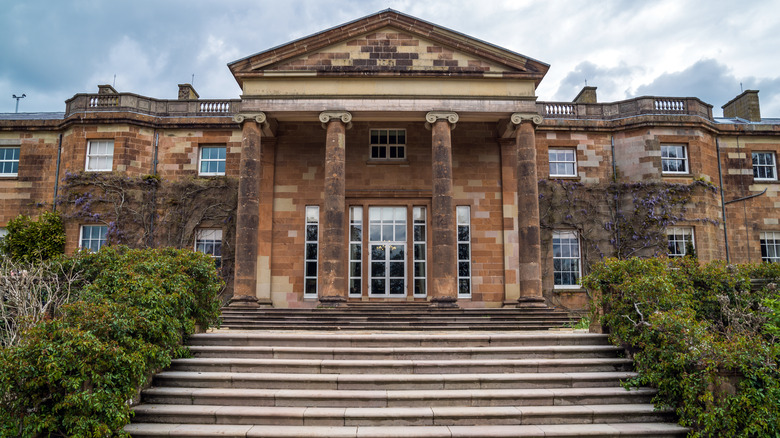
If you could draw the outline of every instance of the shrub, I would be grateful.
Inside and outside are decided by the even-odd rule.
[[[60,260],[45,261],[34,265],[14,262],[11,258],[3,257],[0,261],[0,347],[12,346],[18,341],[20,332],[36,324],[44,318],[58,315],[61,306],[69,301],[79,282],[79,274],[74,271],[71,263],[64,263]]]
[[[65,233],[61,218],[57,213],[44,212],[36,222],[27,216],[21,215],[9,222],[7,226],[8,233],[0,242],[0,252],[17,262],[34,263],[43,260],[48,260],[64,253],[65,239]]]
[[[196,324],[205,327],[218,323],[219,306],[218,295],[222,286],[211,257],[188,250],[132,250],[125,247],[107,248],[97,253],[80,253],[68,260],[83,279],[78,300],[64,306],[60,317],[45,321],[24,332],[18,346],[5,349],[0,354],[0,430],[3,436],[56,436],[83,437],[125,435],[122,429],[130,420],[130,402],[154,371],[170,364],[171,359],[187,354],[182,345],[184,338],[194,332]]]
[[[596,307],[602,308],[601,324],[609,331],[614,342],[627,348],[635,360],[638,377],[626,382],[626,386],[649,385],[658,388],[655,404],[674,408],[680,417],[681,424],[691,427],[693,437],[725,436],[734,437],[777,437],[780,432],[780,377],[778,370],[780,347],[776,344],[779,300],[776,283],[780,278],[780,264],[728,266],[720,261],[701,266],[693,258],[679,260],[653,259],[610,260],[595,266],[590,275],[583,279],[584,286],[602,293]],[[751,288],[751,278],[765,279],[763,286]]]

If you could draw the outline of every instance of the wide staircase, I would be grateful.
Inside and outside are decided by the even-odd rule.
[[[262,329],[283,330],[330,329],[335,330],[348,329],[437,330],[489,330],[494,331],[543,330],[560,327],[572,322],[568,312],[547,308],[442,308],[432,307],[426,302],[391,302],[383,303],[361,302],[350,302],[347,306],[332,308],[299,308],[295,309],[244,307],[226,307],[222,309],[223,327],[234,329]]]
[[[437,330],[415,331],[349,330],[290,331],[272,330],[222,330],[193,336],[189,344],[194,357],[175,360],[169,369],[154,376],[153,386],[142,392],[142,404],[135,407],[135,418],[125,429],[134,437],[565,437],[682,437],[687,431],[676,425],[670,412],[654,410],[650,401],[655,391],[647,388],[624,390],[619,381],[632,377],[631,364],[603,335],[560,331],[493,331]]]

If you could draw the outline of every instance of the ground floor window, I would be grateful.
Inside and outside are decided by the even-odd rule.
[[[213,258],[218,269],[221,268],[222,229],[199,229],[196,231],[195,250],[209,255]]]
[[[305,213],[305,248],[304,271],[304,296],[309,297],[317,297],[318,263],[318,245],[319,223],[319,206],[307,206]]]
[[[762,261],[769,262],[780,263],[780,232],[760,232],[760,242]]]
[[[467,298],[471,296],[471,244],[470,221],[470,206],[457,206],[457,242],[458,294],[459,298]]]
[[[580,276],[580,250],[578,236],[575,231],[553,231],[553,246],[554,288],[569,288],[578,287]]]
[[[689,227],[675,227],[667,229],[668,249],[667,253],[668,257],[683,257],[687,255],[691,255],[695,248],[693,228]]]
[[[413,254],[414,270],[413,277],[414,285],[413,292],[414,296],[421,297],[426,296],[427,290],[426,284],[427,274],[427,212],[426,207],[416,206],[413,209]]]
[[[349,209],[350,226],[349,227],[349,295],[355,297],[360,297],[362,294],[362,269],[363,265],[362,262],[363,222],[363,208],[359,206],[354,206]]]
[[[80,232],[80,248],[89,250],[95,252],[99,251],[102,246],[106,244],[107,226],[103,225],[82,225]]]

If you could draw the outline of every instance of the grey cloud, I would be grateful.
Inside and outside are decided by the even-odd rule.
[[[602,67],[588,61],[586,61],[577,65],[574,70],[564,77],[557,91],[554,96],[554,99],[560,101],[571,101],[584,86],[586,79],[589,86],[595,86],[598,88],[599,100],[619,100],[626,97],[626,92],[622,84],[628,83],[633,75],[641,72],[643,68],[636,66],[629,66],[623,63],[616,67]]]
[[[759,96],[762,102],[762,117],[780,116],[780,105],[776,102],[780,96],[780,76],[773,78],[765,78],[747,77],[740,79],[733,74],[728,66],[713,59],[702,59],[682,71],[662,74],[650,83],[637,87],[635,95],[646,95],[696,97],[714,106],[713,115],[720,116],[722,112],[720,107],[741,93],[741,89],[756,89],[760,91]]]

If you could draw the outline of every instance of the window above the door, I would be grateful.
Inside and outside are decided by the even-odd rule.
[[[406,147],[406,129],[370,129],[370,160],[402,161],[406,159],[405,147]]]

